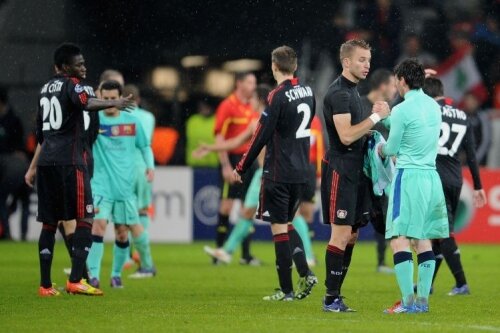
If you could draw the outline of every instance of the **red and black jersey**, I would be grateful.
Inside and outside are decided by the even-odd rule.
[[[41,145],[41,150],[38,165],[42,166],[65,165],[85,165],[84,148],[88,139],[85,129],[84,110],[87,104],[89,98],[95,97],[92,88],[83,84],[77,78],[60,75],[56,75],[42,87],[39,99],[39,106],[37,118],[37,130],[36,132],[37,140]]]
[[[482,188],[479,172],[478,162],[476,156],[474,134],[467,114],[463,111],[454,107],[445,98],[437,101],[441,107],[442,119],[438,153],[436,160],[436,167],[441,179],[443,185],[458,187],[462,187],[462,171],[461,162],[458,156],[458,152],[462,149],[465,151],[467,162],[472,175],[475,190]]]
[[[307,179],[306,175],[310,167],[309,158],[311,123],[315,113],[315,99],[311,88],[300,84],[297,78],[283,82],[269,94],[268,100],[269,105],[261,115],[257,128],[252,138],[250,147],[235,169],[241,174],[245,172],[256,158],[264,146],[266,146],[266,152],[263,170],[263,177],[276,182],[291,183],[305,183]]]
[[[349,156],[362,158],[363,154],[363,145],[366,138],[362,137],[348,146],[344,145],[341,141],[333,120],[333,115],[344,114],[351,114],[351,125],[356,125],[364,120],[364,114],[360,96],[357,89],[357,84],[348,80],[343,76],[339,76],[329,87],[324,99],[324,108],[325,126],[327,131],[329,143],[329,150],[324,157],[327,162],[334,156]]]

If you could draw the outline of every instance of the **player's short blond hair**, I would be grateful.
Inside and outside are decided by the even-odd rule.
[[[352,39],[347,41],[341,45],[339,54],[340,56],[340,61],[342,62],[344,58],[349,58],[352,54],[355,48],[358,47],[366,50],[370,50],[371,52],[371,47],[366,41],[358,39]]]

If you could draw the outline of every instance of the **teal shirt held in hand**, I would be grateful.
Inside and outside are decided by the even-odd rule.
[[[405,95],[405,100],[393,108],[390,117],[390,131],[388,140],[382,151],[385,156],[396,156],[397,160],[396,165],[396,169],[404,169],[408,168],[419,169],[436,169],[436,160],[441,124],[441,114],[439,104],[420,89],[408,91]]]
[[[137,172],[136,149],[141,150],[141,156],[147,168],[154,169],[154,163],[153,154],[148,140],[144,130],[138,118],[127,112],[120,112],[119,116],[115,117],[106,116],[104,112],[100,110],[99,115],[100,125],[98,137],[93,147],[94,162],[95,164],[94,175],[91,182],[93,194],[99,195],[111,200],[122,200],[129,199],[134,196],[135,179]]]

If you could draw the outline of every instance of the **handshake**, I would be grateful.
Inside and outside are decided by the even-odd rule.
[[[383,101],[379,101],[375,102],[372,108],[372,115],[375,114],[376,114],[381,118],[379,119],[384,119],[388,117],[390,114],[390,108],[387,102]]]

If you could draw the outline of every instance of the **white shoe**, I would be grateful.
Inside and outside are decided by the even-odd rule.
[[[395,273],[394,269],[384,265],[381,265],[377,267],[377,271],[378,273],[387,274],[393,274]]]
[[[318,264],[317,263],[316,259],[307,259],[307,263],[309,267],[314,267]]]
[[[63,271],[65,275],[69,276],[71,273],[71,268],[64,268]]]
[[[206,253],[213,258],[214,258],[226,264],[230,263],[232,258],[231,255],[221,248],[219,248],[215,249],[208,246],[204,246],[204,252]]]

